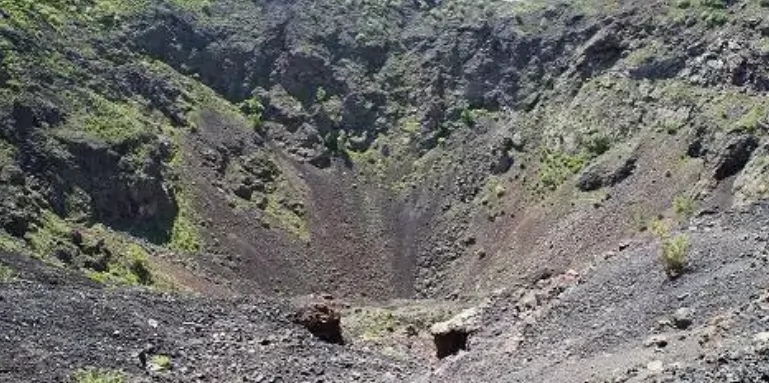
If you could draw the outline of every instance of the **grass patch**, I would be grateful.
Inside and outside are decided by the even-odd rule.
[[[415,134],[419,133],[421,129],[421,125],[417,117],[412,115],[402,119],[398,125],[401,131],[405,133],[411,134]]]
[[[124,373],[120,371],[100,369],[87,369],[85,370],[78,370],[72,374],[72,378],[75,383],[125,383],[125,377]]]
[[[72,230],[68,223],[51,211],[45,210],[41,215],[39,221],[25,236],[27,243],[35,256],[39,258],[45,258],[51,255],[56,250],[58,246],[64,243],[66,238],[68,237]]]
[[[366,342],[377,343],[383,343],[397,334],[404,335],[410,335],[426,334],[432,324],[446,320],[456,313],[456,307],[421,305],[412,305],[407,307],[375,307],[355,308],[344,314],[342,321],[343,328],[353,336]]]
[[[151,286],[156,282],[149,261],[149,253],[145,248],[136,243],[134,239],[125,234],[114,232],[101,225],[96,225],[89,228],[71,223],[61,218],[49,211],[43,211],[37,226],[26,235],[26,244],[32,255],[40,259],[59,262],[52,257],[56,251],[68,251],[73,257],[72,264],[80,266],[87,276],[93,280],[102,283],[112,283],[124,285],[132,285]],[[110,254],[106,258],[104,269],[93,270],[86,264],[81,263],[78,259],[85,259],[88,249],[98,249],[95,254],[88,257],[100,257]],[[76,246],[72,241],[72,232],[78,232],[82,237],[82,245]],[[10,244],[22,247],[25,245],[10,242]],[[0,243],[4,243],[10,240],[6,239]]]
[[[676,135],[679,131],[685,124],[677,119],[673,118],[666,118],[657,122],[656,131],[666,133],[670,135]]]
[[[14,158],[16,154],[16,148],[12,145],[4,140],[0,139],[0,170],[5,166],[14,163]]]
[[[113,101],[90,91],[82,102],[79,97],[70,96],[71,102],[80,104],[80,111],[76,112],[62,128],[58,129],[57,134],[69,136],[73,134],[111,144],[117,144],[131,140],[138,140],[143,134],[156,133],[160,131],[160,127],[148,120],[141,110],[141,105],[134,101],[124,102]]]
[[[148,286],[153,284],[153,277],[148,260],[148,252],[135,243],[129,243],[124,249],[120,249],[117,258],[109,264],[109,270],[105,272],[97,272],[89,271],[85,274],[91,279],[104,284],[108,283],[112,283],[128,285],[141,285]]]
[[[0,230],[0,249],[7,252],[20,253],[25,253],[29,250],[25,247],[25,243],[21,240],[17,238],[12,236],[4,231]]]
[[[195,217],[196,215],[191,203],[185,191],[176,190],[176,200],[178,208],[177,216],[175,218],[171,230],[170,242],[166,245],[172,250],[187,253],[195,253],[201,250],[203,245]]]
[[[682,21],[689,17],[700,22],[709,28],[720,26],[729,22],[730,18],[728,7],[729,3],[723,0],[669,0],[668,5],[667,13],[674,21]]]

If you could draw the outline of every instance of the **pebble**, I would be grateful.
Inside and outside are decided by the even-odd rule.
[[[652,372],[662,372],[664,369],[664,365],[662,361],[658,360],[650,361],[647,365],[647,369]]]
[[[678,309],[673,315],[672,319],[674,324],[676,328],[684,330],[688,328],[692,325],[694,312],[693,310],[689,308],[684,307]]]
[[[663,348],[667,346],[668,344],[668,340],[666,336],[662,335],[653,335],[645,340],[643,344],[645,348],[646,347],[650,347],[655,346],[659,348]]]

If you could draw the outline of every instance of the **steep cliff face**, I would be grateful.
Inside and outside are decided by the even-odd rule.
[[[202,273],[219,277],[235,290],[295,293],[325,290],[351,296],[404,297],[481,292],[573,267],[644,229],[659,216],[682,220],[697,208],[722,209],[731,206],[733,192],[740,204],[765,197],[760,174],[766,124],[765,22],[759,16],[768,10],[757,2],[654,2],[641,6],[628,2],[579,1],[568,3],[430,1],[350,2],[334,1],[173,1],[157,3],[71,0],[61,2],[9,3],[3,19],[2,188],[3,247],[78,265],[90,263],[84,242],[103,243],[108,266],[89,271],[133,281],[124,248],[133,247],[150,269],[159,254],[192,254]]]

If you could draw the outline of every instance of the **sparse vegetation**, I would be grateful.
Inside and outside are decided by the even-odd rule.
[[[556,189],[564,182],[582,169],[586,164],[589,158],[588,154],[582,153],[575,155],[571,155],[561,152],[544,149],[541,154],[541,166],[539,172],[539,182],[538,187],[552,191]]]
[[[125,374],[119,371],[100,369],[87,369],[85,370],[80,370],[73,373],[72,377],[75,383],[125,383]]]
[[[125,103],[113,101],[94,93],[89,93],[87,102],[83,104],[83,109],[72,117],[67,125],[62,127],[59,134],[69,135],[78,132],[87,137],[112,144],[116,144],[131,140],[137,140],[140,135],[152,133],[153,124],[139,111],[139,106],[132,102]],[[73,101],[79,98],[76,96],[70,96]]]
[[[40,258],[44,258],[50,256],[62,242],[62,239],[67,237],[71,231],[71,229],[67,222],[52,212],[47,210],[43,212],[38,224],[26,234],[25,238],[34,255]]]
[[[426,332],[432,324],[448,319],[457,309],[443,306],[435,307],[413,305],[415,306],[393,308],[379,307],[357,308],[343,315],[342,320],[343,328],[353,336],[358,337],[366,342],[379,343],[384,342],[398,334],[412,336],[420,332]]]
[[[277,224],[277,225],[303,241],[308,241],[310,238],[310,234],[307,220],[304,216],[299,214],[286,205],[285,201],[280,201],[278,196],[273,195],[269,195],[266,210],[268,214]]]
[[[190,200],[185,191],[180,190],[175,194],[177,199],[178,211],[171,229],[170,242],[167,246],[173,250],[190,254],[198,252],[202,247],[202,241],[199,234],[198,227],[194,218],[195,214]]]

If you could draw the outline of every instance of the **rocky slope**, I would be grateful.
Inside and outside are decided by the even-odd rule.
[[[240,381],[244,379],[322,380],[511,381],[710,381],[763,379],[763,348],[748,341],[761,330],[764,211],[767,177],[769,4],[758,0],[606,1],[324,0],[320,1],[166,0],[162,1],[64,0],[29,1],[0,0],[0,237],[3,315],[10,363],[0,370],[15,382],[42,370],[41,381],[71,378],[73,372],[88,366],[124,370],[129,379]],[[291,297],[327,292],[347,303],[342,322],[352,341],[335,347],[312,339],[286,318]],[[428,327],[469,307],[477,308],[481,330],[469,338],[468,352],[436,362]],[[175,369],[148,375],[134,357],[149,342],[173,357]],[[688,267],[679,278],[669,281],[658,258],[675,240],[686,253]],[[693,327],[676,332],[656,322],[682,307],[697,313]],[[285,334],[256,352],[242,332]],[[316,379],[297,372],[304,354],[318,358],[311,365],[327,374]],[[104,360],[88,360],[94,351],[74,347],[83,335]],[[642,346],[655,331],[666,337],[665,347]],[[724,341],[697,341],[715,327]],[[77,327],[89,323],[100,330],[84,335]],[[120,337],[124,324],[142,335]],[[48,334],[56,334],[59,344],[39,343]],[[41,320],[63,311],[64,321]],[[151,326],[134,318],[157,317]],[[209,348],[212,333],[224,339]]]

